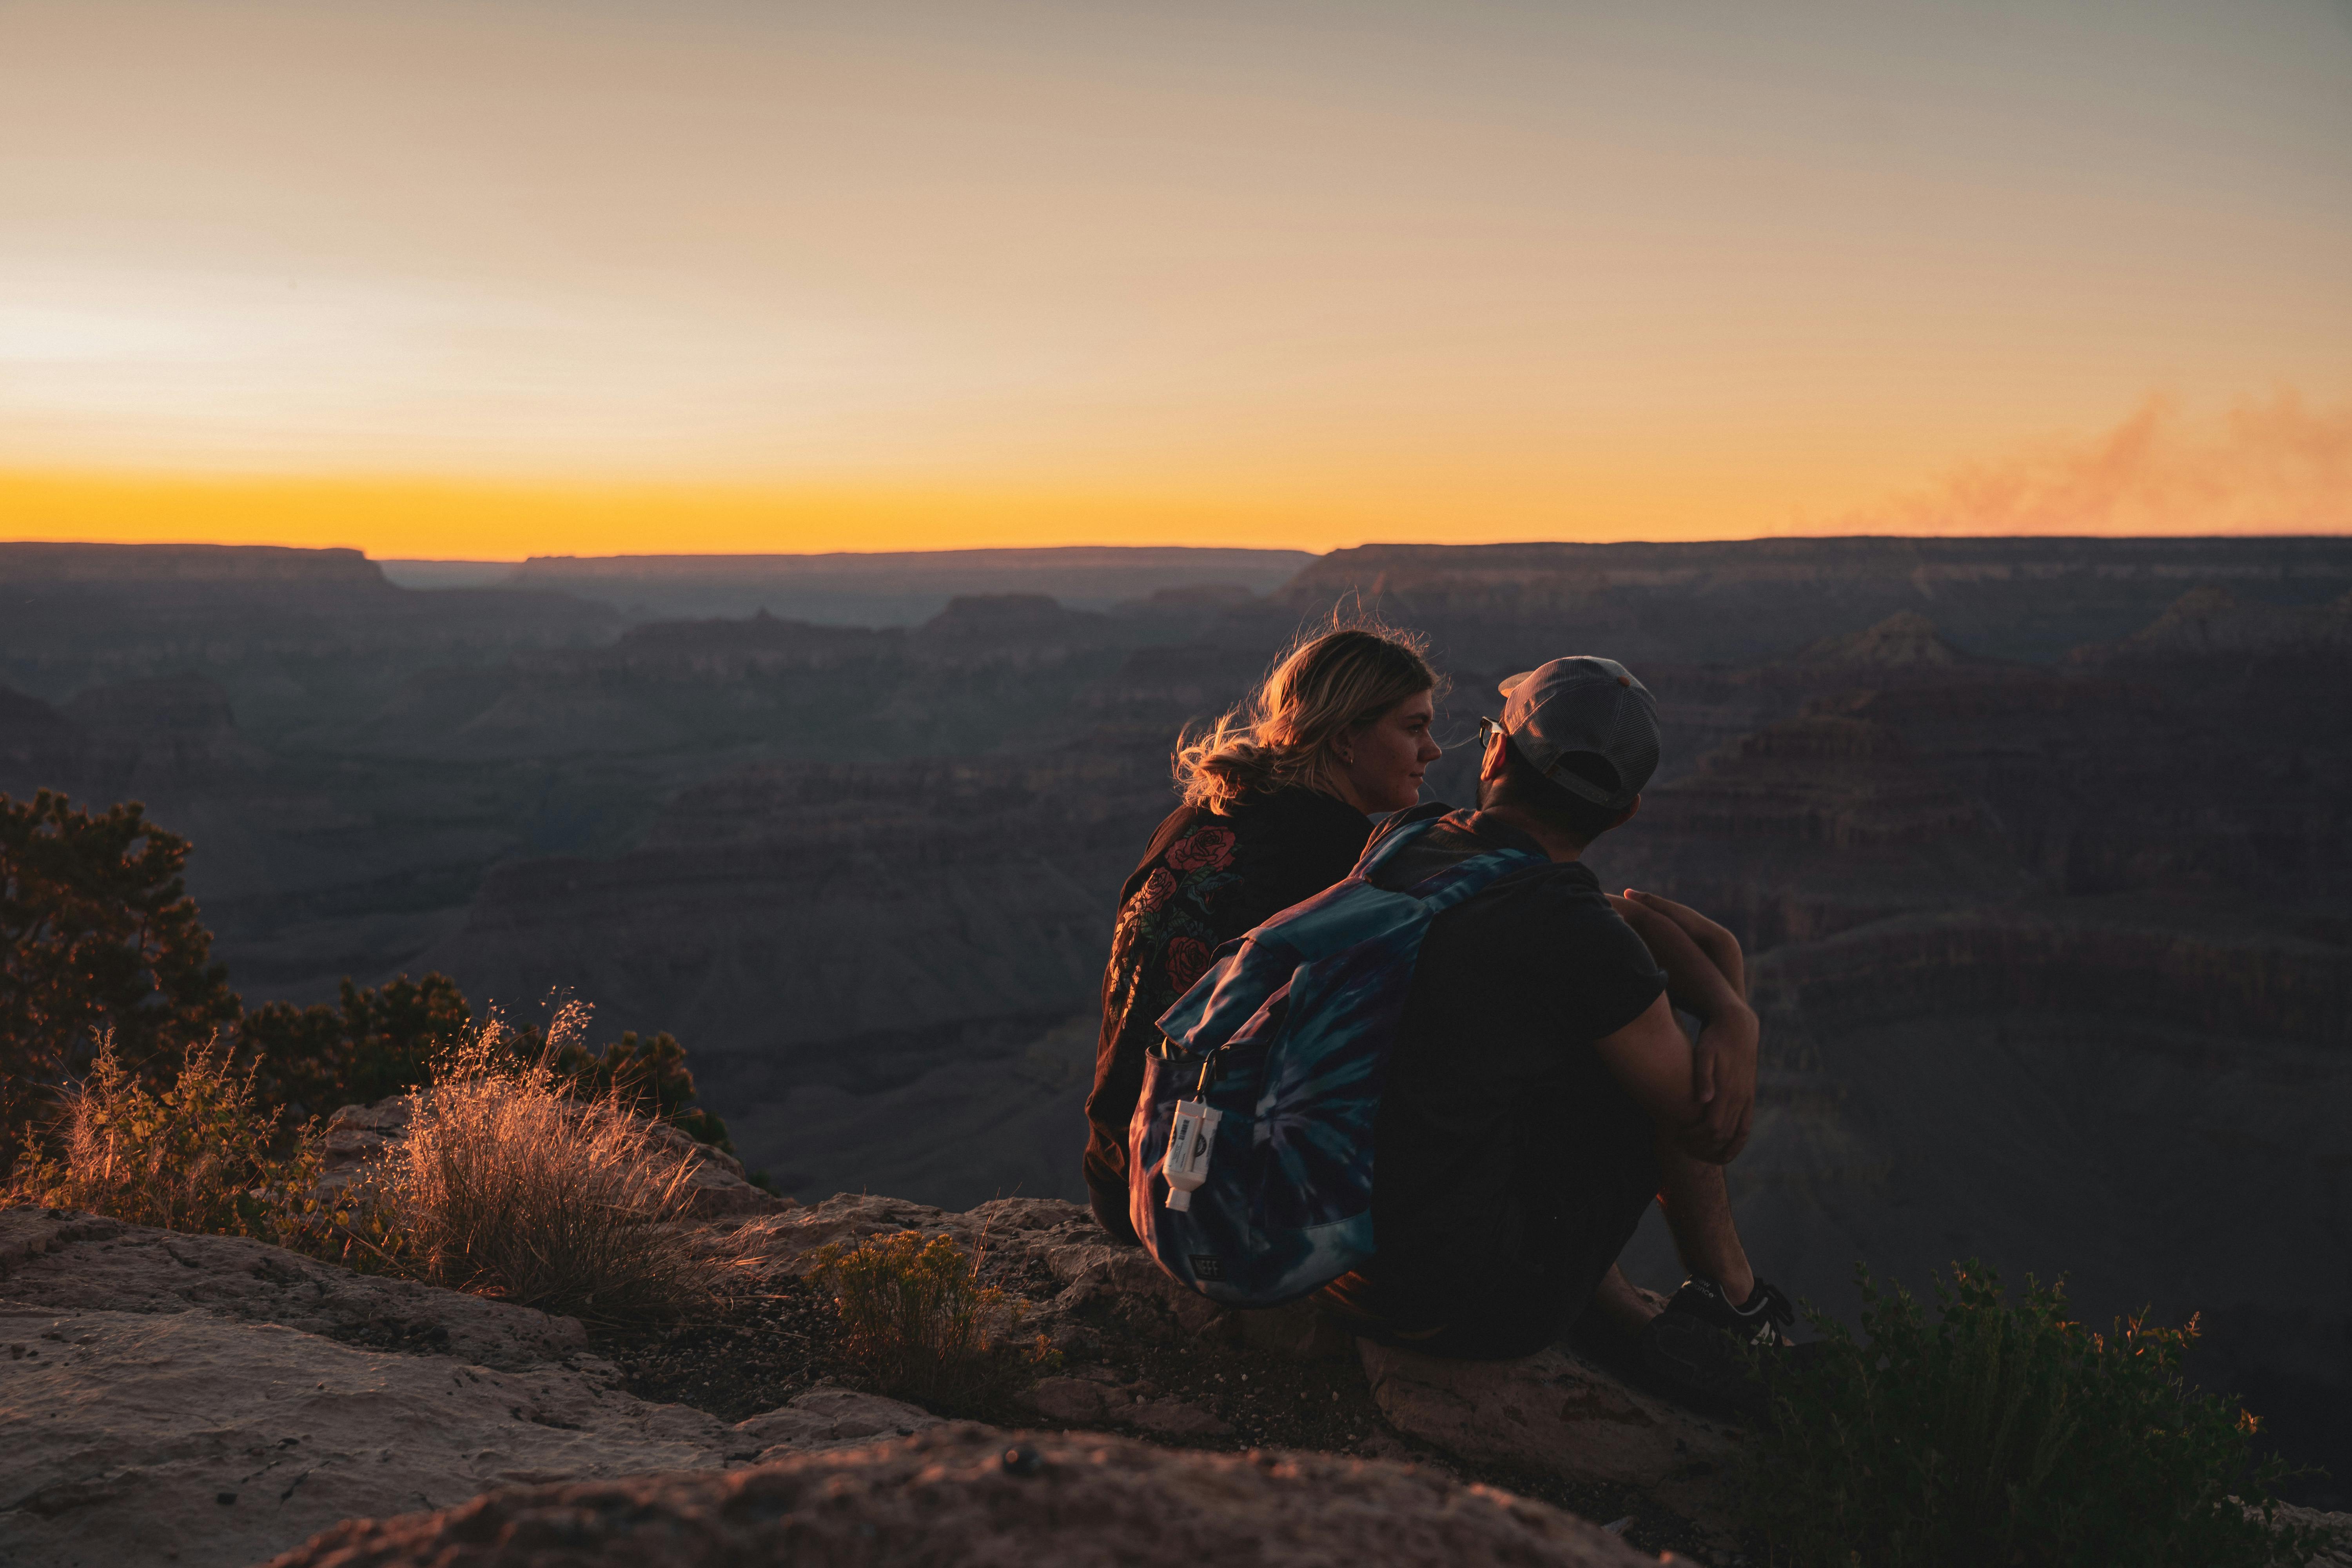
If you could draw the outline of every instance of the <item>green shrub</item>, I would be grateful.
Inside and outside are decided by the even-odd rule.
[[[346,1104],[371,1104],[428,1083],[434,1061],[461,1044],[473,1030],[472,1010],[455,982],[437,972],[416,983],[403,975],[379,988],[360,987],[347,977],[341,983],[337,1005],[299,1007],[282,1002],[266,1004],[247,1014],[237,1030],[241,1052],[258,1061],[264,1093],[288,1109],[289,1125],[312,1115],[323,1116]]]
[[[734,1151],[721,1118],[692,1105],[697,1090],[682,1046],[666,1031],[642,1041],[635,1031],[625,1031],[618,1041],[607,1045],[601,1055],[593,1055],[585,1045],[570,1044],[555,1055],[550,1066],[576,1096],[592,1097],[609,1095],[635,1113],[666,1121],[697,1141],[731,1154]],[[527,1049],[530,1036],[521,1039]]]
[[[2287,1473],[2278,1458],[2254,1458],[2255,1418],[2184,1384],[2180,1359],[2196,1332],[2123,1320],[2105,1336],[2064,1317],[2062,1288],[2030,1285],[2022,1302],[2005,1301],[1997,1275],[1970,1262],[1937,1282],[1937,1321],[1899,1286],[1882,1292],[1862,1269],[1864,1341],[1820,1312],[1807,1312],[1824,1342],[1811,1360],[1765,1356],[1777,1429],[1747,1446],[1740,1496],[1748,1523],[1780,1565],[1886,1568],[1975,1568],[1980,1564],[2095,1568],[2126,1562],[2147,1568],[2256,1568],[2306,1560],[2316,1542],[2273,1524],[2272,1489]]]
[[[912,1230],[849,1246],[837,1244],[815,1253],[811,1279],[834,1295],[839,1313],[838,1352],[876,1390],[928,1404],[963,1402],[995,1391],[1021,1371],[1055,1359],[1040,1335],[1024,1347],[1012,1343],[1024,1314],[1021,1301],[979,1281],[976,1261],[943,1235],[928,1239]]]
[[[104,1038],[84,1080],[66,1089],[52,1149],[28,1147],[6,1186],[11,1201],[105,1213],[131,1222],[185,1231],[283,1240],[296,1228],[320,1162],[314,1147],[287,1157],[272,1153],[276,1110],[257,1100],[253,1068],[236,1069],[217,1043],[188,1049],[171,1086],[159,1089],[122,1067],[110,1036]]]
[[[27,803],[0,794],[0,1161],[5,1159],[23,1126],[55,1114],[73,1080],[88,1069],[100,1037],[110,1040],[120,1067],[164,1078],[176,1071],[184,1052],[206,1044],[240,1013],[222,966],[210,962],[210,936],[182,880],[189,843],[149,822],[137,804],[118,805],[99,815],[74,808],[67,797],[41,790]]]
[[[286,1125],[351,1104],[369,1104],[431,1083],[436,1063],[478,1037],[473,1013],[460,988],[448,976],[435,972],[414,983],[404,974],[380,988],[360,987],[346,976],[335,1005],[265,1005],[247,1014],[238,1030],[241,1049],[259,1060],[264,1094],[288,1108]],[[732,1153],[722,1120],[692,1105],[697,1089],[682,1046],[667,1032],[644,1039],[631,1030],[598,1053],[580,1040],[573,1026],[558,1041],[538,1029],[516,1030],[499,1024],[488,1037],[514,1064],[545,1065],[566,1091],[583,1100],[613,1100],[636,1113],[667,1121],[699,1142]]]

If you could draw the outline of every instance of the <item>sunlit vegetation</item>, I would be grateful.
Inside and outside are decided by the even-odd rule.
[[[289,1154],[301,1124],[348,1104],[370,1104],[429,1084],[436,1063],[468,1041],[493,1037],[512,1061],[541,1065],[582,1100],[611,1099],[639,1114],[662,1118],[701,1142],[732,1152],[722,1121],[693,1104],[696,1089],[684,1048],[666,1032],[643,1039],[633,1031],[596,1047],[583,1036],[552,1042],[538,1028],[483,1030],[457,983],[439,973],[366,988],[344,979],[336,1004],[300,1007],[279,1001],[245,1010],[223,967],[210,961],[211,937],[182,879],[190,843],[149,821],[135,803],[90,813],[46,790],[27,803],[0,795],[0,1173],[23,1148],[54,1148],[53,1131],[95,1062],[100,1039],[110,1042],[113,1075],[135,1078],[160,1093],[194,1050],[214,1053],[215,1068],[236,1068],[251,1103],[273,1109],[277,1153]]]
[[[285,1003],[268,1003],[246,1015],[238,1029],[239,1048],[257,1064],[268,1097],[287,1107],[288,1123],[347,1104],[369,1104],[425,1085],[447,1053],[488,1039],[512,1062],[540,1063],[577,1099],[613,1098],[637,1114],[666,1120],[699,1142],[732,1152],[723,1121],[693,1104],[696,1089],[684,1048],[666,1031],[646,1039],[628,1030],[599,1050],[585,1043],[585,1024],[556,1039],[539,1028],[477,1028],[474,1013],[459,987],[446,975],[432,973],[417,983],[402,976],[377,989],[342,981],[338,1004],[299,1008]]]
[[[282,1153],[278,1109],[257,1097],[254,1067],[238,1068],[217,1044],[193,1048],[171,1080],[156,1085],[123,1068],[110,1046],[101,1047],[87,1078],[67,1089],[54,1134],[20,1161],[6,1187],[7,1201],[102,1213],[140,1224],[199,1233],[254,1237],[368,1272],[386,1272],[604,1323],[673,1317],[710,1303],[730,1289],[736,1269],[722,1243],[675,1223],[687,1217],[699,1153],[654,1134],[625,1084],[591,1091],[552,1067],[585,1024],[583,1010],[567,1009],[533,1058],[493,1020],[436,1058],[428,1084],[410,1091],[405,1132],[348,1180],[322,1182],[324,1134],[316,1121],[303,1125]]]
[[[2256,1420],[2231,1402],[2198,1393],[2182,1380],[2181,1360],[2196,1331],[2124,1320],[2103,1334],[2068,1318],[2061,1289],[2032,1284],[2021,1300],[2006,1300],[1996,1274],[1970,1262],[1936,1284],[1936,1316],[1900,1287],[1879,1288],[1864,1270],[1861,1335],[1817,1311],[1808,1315],[1824,1339],[1818,1354],[1790,1366],[1764,1358],[1774,1397],[1775,1428],[1746,1447],[1742,1494],[1749,1525],[1785,1568],[1960,1568],[1984,1564],[2093,1568],[2121,1563],[2186,1568],[2254,1568],[2306,1562],[2317,1543],[2273,1520],[2273,1489],[2288,1475],[2282,1460],[2256,1456]]]
[[[110,1038],[102,1038],[87,1076],[65,1090],[54,1136],[19,1161],[5,1189],[10,1201],[102,1213],[138,1224],[198,1233],[251,1237],[276,1242],[296,1239],[321,1161],[315,1139],[302,1139],[290,1155],[275,1152],[277,1111],[257,1097],[253,1068],[233,1067],[226,1051],[213,1043],[194,1047],[170,1082],[158,1086],[123,1068]]]
[[[28,802],[0,795],[0,1161],[5,1161],[15,1131],[57,1111],[70,1085],[90,1068],[101,1039],[110,1043],[117,1069],[171,1077],[188,1049],[207,1045],[241,1013],[223,967],[210,962],[210,935],[182,880],[189,842],[149,822],[137,804],[117,805],[99,814],[75,808],[65,796],[43,790]]]
[[[46,794],[0,809],[0,1198],[189,1232],[253,1237],[362,1270],[394,1274],[613,1326],[692,1316],[738,1289],[747,1260],[723,1228],[685,1225],[699,1152],[653,1127],[655,1118],[725,1150],[724,1125],[696,1107],[685,1050],[667,1034],[588,1045],[586,1009],[562,1008],[543,1031],[480,1018],[446,975],[342,988],[335,1005],[241,1008],[179,878],[189,846],[127,805],[91,815]],[[1864,1282],[1861,1332],[1811,1313],[1823,1342],[1804,1361],[1767,1358],[1775,1421],[1744,1446],[1739,1491],[1750,1537],[1780,1568],[2152,1565],[2251,1568],[2307,1561],[2317,1542],[2278,1520],[2273,1500],[2287,1471],[2259,1452],[2254,1417],[2183,1381],[2182,1360],[2197,1331],[2123,1321],[2103,1334],[2068,1317],[2061,1290],[2034,1285],[2012,1301],[1991,1272],[1969,1263],[1936,1285],[1933,1312],[1902,1289]],[[838,1308],[837,1356],[867,1387],[935,1406],[980,1410],[1056,1359],[1010,1294],[983,1281],[979,1261],[947,1238],[908,1232],[824,1249],[810,1278]],[[405,1097],[404,1125],[370,1164],[326,1176],[325,1117],[340,1106]]]
[[[673,1316],[709,1302],[727,1288],[729,1265],[684,1227],[699,1157],[652,1137],[623,1090],[612,1088],[584,1096],[550,1064],[585,1024],[584,1014],[567,1009],[536,1059],[521,1059],[498,1025],[485,1026],[437,1062],[431,1086],[413,1092],[406,1131],[352,1187],[330,1232],[397,1273],[552,1312],[615,1323]]]
[[[1040,1336],[1021,1342],[1023,1304],[1002,1289],[981,1283],[977,1261],[945,1237],[908,1232],[831,1247],[816,1253],[810,1279],[834,1296],[840,1316],[838,1352],[876,1390],[925,1404],[952,1404],[982,1396],[1056,1358]]]

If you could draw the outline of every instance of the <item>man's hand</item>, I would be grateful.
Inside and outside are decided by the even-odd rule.
[[[1625,1026],[1595,1041],[1596,1050],[1615,1079],[1641,1104],[1661,1133],[1691,1158],[1717,1164],[1728,1163],[1744,1147],[1753,1095],[1754,1024],[1744,1005],[1735,1001],[1702,1035],[1704,1048],[1696,1051],[1677,1023],[1669,999],[1662,994]],[[1711,1102],[1701,1103],[1695,1087],[1695,1072],[1700,1061],[1713,1061],[1716,1087]]]
[[[1746,995],[1744,956],[1737,938],[1726,928],[1685,905],[1650,892],[1627,887],[1622,901],[1666,918],[1685,933],[1744,1000]]]
[[[1685,1142],[1689,1152],[1715,1163],[1727,1163],[1743,1150],[1751,1131],[1760,1031],[1755,1014],[1744,1003],[1705,1023],[1693,1051],[1694,1095],[1707,1107],[1704,1120]]]

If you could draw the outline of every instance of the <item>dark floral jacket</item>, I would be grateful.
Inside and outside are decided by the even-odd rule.
[[[1160,826],[1142,861],[1124,885],[1102,992],[1103,1015],[1094,1086],[1086,1106],[1090,1127],[1084,1170],[1097,1217],[1115,1237],[1134,1239],[1126,1217],[1128,1128],[1141,1086],[1146,1050],[1157,1040],[1156,1020],[1210,967],[1216,947],[1345,877],[1353,868],[1370,833],[1370,820],[1335,797],[1301,787],[1244,796],[1228,815],[1193,806],[1180,807]]]

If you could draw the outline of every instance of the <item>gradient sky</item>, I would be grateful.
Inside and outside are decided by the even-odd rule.
[[[0,536],[354,543],[383,556],[1099,542],[1336,545],[1376,539],[1694,538],[1794,531],[2352,530],[2352,5],[2346,0],[1989,4],[1315,4],[482,0],[376,5],[0,1]]]

